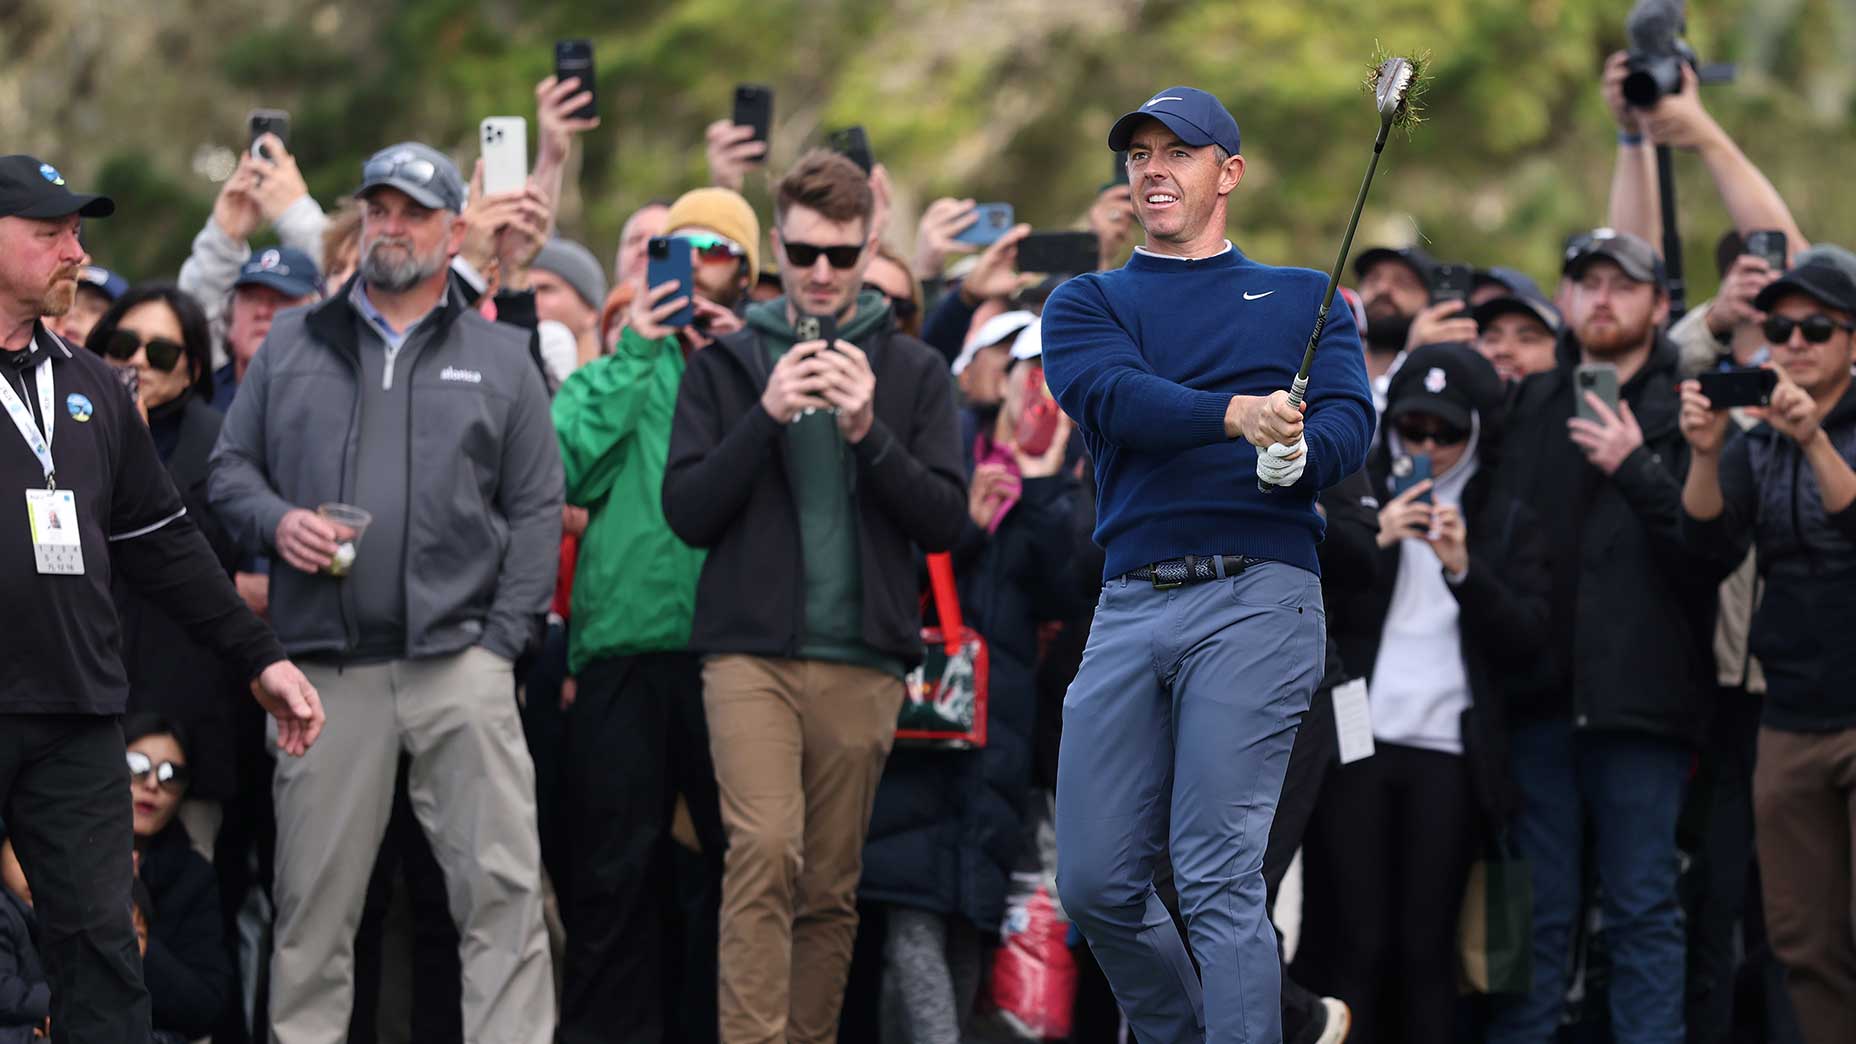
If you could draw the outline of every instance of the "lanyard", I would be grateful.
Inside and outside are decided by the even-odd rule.
[[[55,470],[51,450],[54,421],[52,405],[54,394],[51,360],[48,355],[35,369],[38,396],[44,425],[43,435],[35,424],[28,408],[15,391],[10,380],[0,378],[0,400],[30,449],[39,460],[45,472],[48,489],[56,491]]]

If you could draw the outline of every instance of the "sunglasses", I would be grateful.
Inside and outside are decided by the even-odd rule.
[[[167,761],[156,764],[145,754],[133,750],[126,753],[127,762],[133,781],[138,784],[145,782],[151,775],[167,791],[178,794],[185,790],[191,777],[187,764]]]
[[[1829,340],[1838,329],[1848,332],[1856,331],[1856,325],[1841,322],[1823,314],[1814,314],[1800,320],[1781,316],[1770,316],[1763,321],[1763,332],[1768,342],[1773,345],[1782,345],[1789,342],[1793,329],[1798,329],[1807,343],[1820,344]]]
[[[113,359],[123,362],[131,360],[139,350],[146,349],[146,357],[151,367],[164,372],[172,371],[185,352],[185,348],[180,344],[164,338],[151,338],[145,341],[131,331],[119,329],[112,332],[104,344],[102,353]]]
[[[1446,447],[1460,445],[1468,439],[1469,433],[1462,429],[1447,425],[1429,425],[1401,420],[1395,427],[1402,443],[1409,447],[1414,447],[1428,443],[1435,446]]]
[[[788,263],[798,268],[811,268],[821,255],[826,257],[831,267],[842,270],[853,268],[866,249],[866,244],[851,245],[821,246],[787,241],[782,244]]]
[[[734,241],[726,237],[714,234],[692,234],[678,237],[687,240],[701,262],[708,263],[735,263],[747,255],[745,249]]]
[[[391,179],[403,180],[422,186],[429,184],[436,177],[437,169],[433,162],[408,155],[397,155],[371,161],[364,166],[363,182]]]
[[[905,322],[913,318],[917,313],[919,309],[915,301],[910,297],[897,297],[886,294],[881,287],[866,283],[862,286],[863,291],[883,294],[891,306],[892,313],[897,320]]]

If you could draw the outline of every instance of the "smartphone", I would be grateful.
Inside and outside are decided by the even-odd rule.
[[[1586,392],[1592,392],[1613,411],[1617,411],[1619,399],[1619,380],[1617,366],[1609,363],[1589,363],[1578,366],[1575,370],[1576,415],[1581,418],[1597,422],[1599,417],[1586,398]]]
[[[248,116],[249,136],[248,147],[252,154],[268,160],[272,158],[264,147],[258,144],[258,139],[266,134],[272,134],[279,138],[287,149],[289,144],[290,116],[286,111],[274,109],[255,109]]]
[[[670,327],[685,327],[691,325],[694,315],[691,249],[688,239],[659,236],[648,240],[646,287],[655,287],[667,282],[677,282],[680,288],[669,297],[684,296],[691,298],[681,309],[666,319],[664,325]]]
[[[836,350],[835,343],[838,338],[838,329],[835,317],[828,315],[808,315],[800,315],[795,324],[794,328],[797,344],[817,340],[824,340],[832,350]]]
[[[1776,372],[1762,367],[1700,373],[1697,378],[1702,392],[1709,400],[1712,408],[1717,411],[1737,407],[1770,405],[1771,396],[1776,387],[1778,376]]]
[[[593,46],[590,39],[565,39],[555,43],[555,75],[558,81],[577,78],[580,90],[592,92],[593,96],[582,106],[568,115],[573,119],[590,119],[598,116],[596,79]]]
[[[955,237],[956,241],[983,247],[991,245],[1014,226],[1014,209],[1010,203],[985,203],[977,205],[975,209],[976,219],[972,225]]]
[[[1019,451],[1033,457],[1040,456],[1049,450],[1058,428],[1061,412],[1058,405],[1046,390],[1044,373],[1042,366],[1025,366],[1026,395],[1024,408],[1015,431],[1015,442]]]
[[[1017,248],[1017,267],[1020,272],[1079,274],[1096,271],[1100,262],[1099,240],[1093,232],[1062,231],[1058,232],[1033,232],[1020,241]]]
[[[1785,272],[1788,267],[1788,241],[1786,233],[1781,230],[1757,230],[1747,234],[1745,241],[1745,253],[1764,259],[1775,274]]]
[[[1390,471],[1390,492],[1393,497],[1397,497],[1424,481],[1433,478],[1431,457],[1427,454],[1412,454],[1397,458],[1392,463]],[[1432,503],[1432,490],[1427,490],[1414,499],[1419,503]]]
[[[1123,150],[1113,153],[1113,169],[1111,179],[1111,185],[1130,185],[1127,163],[1127,152]]]
[[[739,84],[735,89],[733,115],[733,124],[753,127],[755,132],[752,141],[767,142],[769,137],[772,116],[773,92],[771,87],[752,84]]]
[[[482,191],[487,195],[520,191],[524,188],[528,176],[527,125],[525,117],[501,116],[482,119],[480,126],[481,154],[484,166]]]
[[[832,132],[828,137],[828,145],[831,150],[852,159],[866,174],[872,173],[875,163],[874,157],[864,126],[856,125],[845,129]]]
[[[1475,272],[1473,266],[1451,263],[1440,263],[1433,268],[1430,281],[1430,291],[1433,304],[1449,301],[1467,302],[1474,286]]]

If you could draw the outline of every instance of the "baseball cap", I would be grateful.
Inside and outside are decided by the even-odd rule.
[[[1189,146],[1199,147],[1217,144],[1233,155],[1239,154],[1240,134],[1236,121],[1216,97],[1205,91],[1185,86],[1176,86],[1160,91],[1136,109],[1121,116],[1112,127],[1108,137],[1109,149],[1120,152],[1127,149],[1134,128],[1143,117],[1158,119]]]
[[[94,265],[87,265],[79,270],[78,279],[80,286],[87,286],[100,292],[112,303],[122,296],[127,290],[129,285],[126,279],[120,275],[100,266]]]
[[[1457,344],[1436,344],[1422,347],[1410,352],[1388,386],[1386,419],[1388,423],[1408,414],[1417,413],[1433,416],[1465,430],[1472,428],[1472,417],[1479,413],[1486,416],[1499,409],[1504,399],[1505,389],[1492,364],[1473,348]]]
[[[304,251],[286,246],[265,249],[250,257],[242,267],[233,288],[252,285],[269,287],[290,298],[300,298],[320,294],[321,275],[316,265]]]
[[[1518,313],[1529,315],[1537,319],[1556,337],[1561,331],[1564,322],[1559,311],[1529,279],[1525,286],[1485,302],[1473,310],[1472,316],[1480,327],[1485,327],[1496,318],[1503,314]]]
[[[1024,309],[1002,313],[990,319],[980,327],[966,343],[959,356],[952,365],[952,372],[956,375],[961,373],[981,349],[995,345],[1019,333],[1034,322],[1037,317],[1031,312]]]
[[[1761,311],[1770,311],[1782,296],[1794,293],[1803,294],[1830,308],[1856,315],[1856,282],[1849,273],[1836,265],[1818,261],[1794,267],[1761,290],[1754,300],[1754,307]]]
[[[1492,266],[1485,269],[1478,269],[1475,274],[1474,281],[1475,288],[1479,289],[1485,286],[1498,286],[1512,295],[1528,294],[1544,297],[1544,293],[1533,279],[1519,270],[1504,266]]]
[[[116,210],[113,200],[106,196],[73,193],[68,189],[64,176],[54,167],[28,154],[0,155],[0,217],[11,216],[34,219],[62,218],[73,214],[93,218],[109,217]]]
[[[597,307],[604,302],[607,292],[605,275],[598,261],[587,247],[577,242],[557,237],[544,243],[531,265],[531,269],[552,273],[567,283],[588,307]]]
[[[428,145],[416,142],[405,142],[386,147],[369,158],[363,166],[363,182],[353,195],[364,198],[374,188],[390,187],[400,190],[423,206],[462,213],[466,199],[466,186],[456,166],[449,157]]]
[[[1428,285],[1431,274],[1437,263],[1425,250],[1415,246],[1395,248],[1381,246],[1367,249],[1356,257],[1353,268],[1356,279],[1363,279],[1369,270],[1384,261],[1396,261],[1404,264],[1416,272],[1420,280]]]
[[[1663,286],[1665,277],[1663,261],[1648,242],[1635,235],[1606,228],[1595,230],[1586,238],[1569,245],[1569,255],[1562,271],[1566,277],[1576,279],[1596,260],[1605,259],[1614,262],[1634,281],[1652,283],[1659,287]]]
[[[1041,358],[1041,318],[1035,319],[1021,330],[1010,351],[1011,360],[1016,361],[1037,359]]]

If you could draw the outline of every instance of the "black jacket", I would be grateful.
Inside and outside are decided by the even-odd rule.
[[[32,930],[33,918],[31,909],[4,887],[0,887],[0,1044],[24,1044],[32,1039],[32,1028],[42,1024],[50,1012],[50,989],[44,967],[36,951]]]
[[[1497,443],[1491,435],[1479,449],[1480,465],[1464,489],[1461,506],[1468,535],[1470,567],[1462,584],[1448,587],[1458,603],[1460,642],[1472,703],[1460,719],[1464,751],[1478,802],[1492,826],[1503,824],[1516,808],[1508,761],[1506,694],[1507,679],[1532,667],[1545,647],[1550,571],[1535,514],[1525,506],[1493,491],[1500,468]],[[1401,547],[1375,548],[1372,582],[1347,588],[1330,609],[1332,639],[1352,675],[1372,680],[1399,572]],[[1384,503],[1393,496],[1388,484],[1390,456],[1383,437],[1367,461],[1367,470],[1375,493]]]
[[[1569,438],[1566,421],[1574,416],[1574,372],[1580,356],[1570,338],[1562,346],[1559,368],[1527,378],[1511,408],[1503,466],[1495,488],[1557,524],[1542,527],[1551,564],[1549,639],[1544,656],[1510,688],[1515,720],[1571,719],[1578,730],[1638,732],[1696,744],[1707,726],[1703,694],[1714,687],[1710,642],[1717,585],[1726,572],[1688,551],[1681,536],[1681,487],[1687,464],[1687,446],[1678,429],[1677,348],[1661,338],[1641,370],[1621,390],[1646,440],[1610,477],[1604,476]]]
[[[990,663],[987,747],[971,752],[896,748],[886,764],[867,837],[859,895],[863,899],[961,916],[985,933],[998,931],[1012,869],[1024,843],[1022,818],[1033,777],[1033,751],[1038,721],[1039,632],[1042,622],[1069,618],[1080,608],[1076,578],[1080,558],[1067,539],[1079,484],[1068,472],[1024,481],[1022,498],[990,536],[969,521],[953,556],[964,621],[986,639]]]
[[[794,657],[804,638],[804,577],[798,516],[789,483],[785,431],[759,404],[771,370],[757,332],[745,328],[693,354],[681,380],[662,494],[665,519],[681,540],[709,551],[699,579],[690,647],[701,652]],[[863,591],[863,640],[872,649],[910,665],[922,659],[915,550],[936,551],[952,548],[968,519],[963,462],[951,382],[942,358],[920,341],[887,327],[862,345],[876,377],[873,427],[853,449],[850,481],[857,511]]]
[[[113,587],[123,630],[123,660],[130,687],[127,710],[156,712],[186,729],[195,774],[188,795],[222,802],[234,797],[235,717],[258,708],[243,691],[235,669],[196,641],[170,615],[118,577]],[[207,401],[190,392],[174,402],[151,411],[151,429],[165,429],[178,435],[162,461],[187,511],[211,547],[228,577],[239,559],[237,549],[212,512],[207,498],[208,462],[224,419]]]
[[[211,1034],[233,996],[233,966],[225,934],[216,878],[211,865],[192,849],[184,829],[177,819],[143,847],[139,873],[153,904],[148,948],[143,960],[143,974],[151,998],[154,1029],[172,1031],[191,1041]]]
[[[1792,731],[1832,731],[1856,727],[1856,514],[1856,503],[1836,514],[1827,513],[1815,475],[1798,444],[1764,423],[1743,434],[1735,434],[1723,451],[1719,472],[1725,509],[1720,517],[1705,524],[1684,514],[1684,531],[1696,551],[1737,563],[1752,542],[1766,589],[1752,620],[1749,651],[1759,659],[1768,683],[1764,719],[1769,726]],[[1835,451],[1847,462],[1856,462],[1856,386],[1850,387],[1821,423]]]

